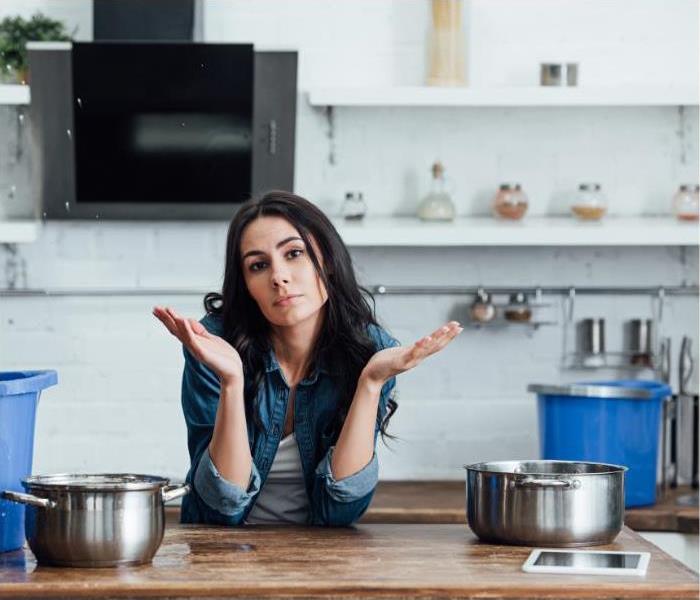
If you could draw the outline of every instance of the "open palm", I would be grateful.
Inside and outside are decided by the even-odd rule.
[[[382,383],[395,376],[413,368],[429,356],[438,352],[450,343],[463,329],[457,321],[451,321],[427,336],[423,337],[410,346],[400,346],[383,349],[373,355],[365,367],[364,373],[370,380]]]
[[[213,370],[222,380],[243,382],[243,371],[241,359],[237,351],[224,339],[211,333],[200,323],[194,319],[188,319],[177,314],[172,308],[156,306],[153,311],[154,316],[162,322],[171,334],[178,338],[193,356]]]

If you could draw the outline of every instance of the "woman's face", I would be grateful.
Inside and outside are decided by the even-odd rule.
[[[305,244],[297,230],[285,218],[274,216],[262,216],[247,225],[243,232],[241,240],[241,250],[244,278],[249,292],[270,324],[280,326],[292,326],[318,314],[328,297],[327,292],[310,258]],[[316,243],[312,240],[316,256],[323,267],[322,257]]]

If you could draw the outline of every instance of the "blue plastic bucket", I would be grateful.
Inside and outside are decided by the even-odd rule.
[[[21,479],[31,475],[36,407],[42,390],[57,383],[57,374],[55,370],[41,371],[0,372],[0,491],[5,490],[24,492]],[[15,550],[23,546],[25,537],[24,525],[25,505],[0,499],[0,552]]]
[[[541,457],[546,460],[574,460],[620,464],[629,468],[625,478],[625,507],[655,504],[660,425],[663,399],[671,395],[671,388],[662,382],[637,380],[629,381],[612,381],[583,382],[565,386],[529,386],[530,390],[538,393],[538,411]]]

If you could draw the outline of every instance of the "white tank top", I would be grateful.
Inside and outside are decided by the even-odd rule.
[[[307,524],[309,509],[309,501],[305,486],[299,450],[294,432],[280,441],[279,445],[267,478],[251,511],[245,522],[249,524],[278,524],[282,523],[297,524]]]

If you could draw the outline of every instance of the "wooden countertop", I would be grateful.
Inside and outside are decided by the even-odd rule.
[[[29,549],[0,554],[0,597],[89,597],[98,598],[177,597],[287,597],[401,598],[412,597],[476,598],[601,599],[698,598],[698,575],[626,527],[613,544],[595,549],[648,551],[652,556],[646,577],[533,575],[520,571],[531,548],[481,544],[465,525],[410,525],[368,524],[341,529],[270,526],[231,528],[173,524],[167,528],[163,542],[151,565],[110,569],[75,569],[37,566]]]
[[[362,518],[360,523],[429,524],[464,524],[466,520],[465,504],[466,500],[465,483],[456,481],[382,481],[378,485],[374,498],[368,510]],[[625,513],[625,525],[637,531],[663,531],[698,534],[699,512],[698,507],[681,506],[676,503],[676,498],[698,491],[686,486],[671,490],[653,506],[627,509]],[[165,511],[168,523],[177,523],[179,519],[179,506],[168,506]]]
[[[466,518],[465,502],[466,498],[465,483],[456,481],[435,481],[413,482],[404,481],[390,482],[383,481],[379,483],[371,505],[361,522],[366,523],[464,523]],[[677,498],[698,491],[686,486],[671,490],[653,506],[627,509],[625,513],[625,524],[636,531],[670,531],[686,533],[698,533],[699,512],[697,507],[681,506],[675,503]]]

